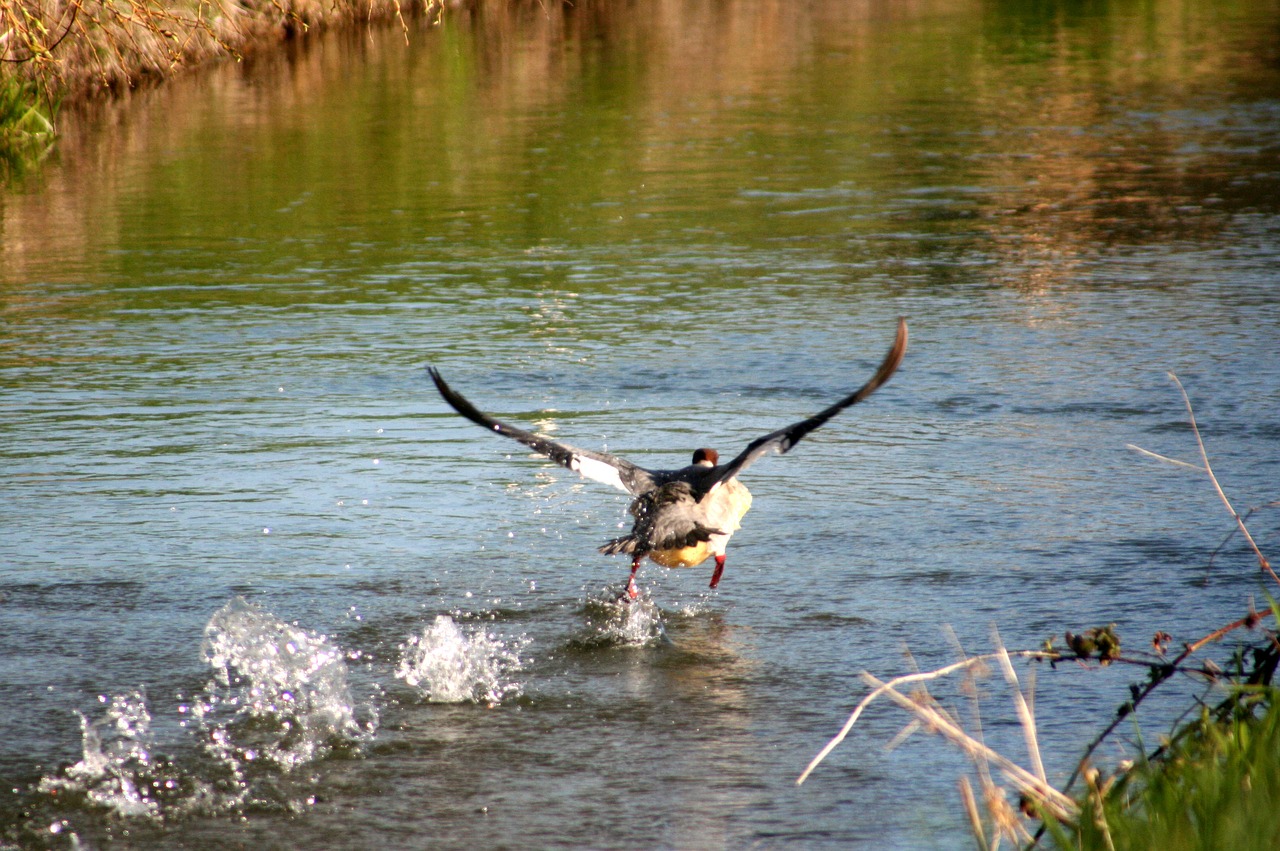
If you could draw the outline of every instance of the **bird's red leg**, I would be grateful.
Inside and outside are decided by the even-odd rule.
[[[634,557],[628,582],[627,589],[627,595],[632,599],[638,598],[639,594],[635,581],[635,576],[644,556],[639,554]]]
[[[711,579],[709,587],[712,589],[716,588],[721,578],[725,565],[726,558],[725,554],[715,555],[715,562],[716,566]]]

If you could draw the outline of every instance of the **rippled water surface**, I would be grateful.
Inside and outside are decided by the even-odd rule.
[[[964,760],[922,735],[885,750],[906,719],[887,704],[871,713],[802,787],[793,781],[865,692],[859,671],[888,676],[952,660],[947,624],[969,651],[988,649],[993,626],[1015,647],[1112,621],[1130,648],[1162,629],[1190,641],[1241,615],[1265,589],[1231,522],[1205,476],[1133,453],[1128,444],[1194,462],[1196,444],[1170,370],[1186,384],[1219,479],[1239,511],[1280,498],[1280,14],[1277,3],[876,3],[672,2],[449,12],[441,25],[316,39],[287,53],[202,73],[68,121],[57,159],[0,196],[0,501],[0,846],[44,848],[970,847],[955,785]],[[911,348],[898,375],[871,399],[743,477],[756,496],[717,592],[706,589],[710,569],[643,568],[641,601],[617,604],[628,564],[594,552],[625,523],[626,500],[457,417],[439,400],[423,368],[432,363],[483,409],[573,443],[672,468],[703,444],[729,452],[850,392],[875,368],[901,315],[911,323]],[[1127,693],[1132,671],[1038,670],[1036,702],[1048,771],[1060,782]],[[999,684],[992,683],[982,712],[989,741],[1020,758],[1021,735]],[[1262,547],[1280,552],[1280,511],[1263,508],[1249,522]],[[1144,735],[1157,737],[1184,702],[1172,699],[1139,712]]]

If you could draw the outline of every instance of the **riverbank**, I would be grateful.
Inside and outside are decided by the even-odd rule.
[[[55,135],[55,117],[61,105],[129,90],[218,59],[241,59],[284,42],[333,27],[399,20],[408,35],[407,17],[437,17],[444,8],[440,0],[240,0],[143,0],[131,3],[102,0],[10,0],[0,7],[0,140],[0,161],[12,168],[46,153]]]
[[[7,74],[38,82],[49,97],[74,100],[137,86],[149,80],[168,77],[184,69],[221,57],[238,59],[274,44],[330,27],[390,20],[423,14],[438,14],[442,7],[438,0],[237,0],[148,0],[127,4],[104,0],[42,2],[38,0],[18,0],[5,8],[3,43]]]

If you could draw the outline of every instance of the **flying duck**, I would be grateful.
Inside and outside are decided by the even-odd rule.
[[[720,464],[716,450],[703,448],[694,451],[691,464],[677,470],[661,471],[647,470],[616,456],[556,442],[502,422],[483,413],[446,383],[437,368],[427,368],[441,396],[458,414],[490,430],[516,440],[586,478],[619,488],[635,497],[628,510],[636,518],[631,532],[598,548],[602,554],[629,554],[633,558],[626,592],[632,599],[638,596],[634,577],[645,556],[665,567],[696,566],[713,555],[716,563],[709,587],[715,590],[724,571],[727,543],[751,504],[751,494],[737,477],[747,466],[768,453],[784,454],[809,433],[823,425],[836,414],[868,397],[894,374],[906,352],[908,333],[904,318],[899,320],[895,341],[874,375],[861,388],[811,417],[758,438],[726,464]]]

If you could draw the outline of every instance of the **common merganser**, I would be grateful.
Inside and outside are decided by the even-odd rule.
[[[694,451],[691,465],[672,471],[649,471],[614,455],[556,442],[489,417],[448,385],[436,368],[427,368],[443,399],[462,416],[486,428],[520,442],[582,476],[618,488],[635,496],[628,510],[636,518],[630,534],[610,541],[598,549],[603,554],[627,553],[633,556],[626,593],[637,598],[635,575],[645,556],[665,567],[697,566],[714,554],[715,566],[709,588],[716,589],[724,571],[727,543],[752,503],[751,493],[736,477],[752,463],[769,452],[785,454],[808,433],[818,428],[841,411],[865,399],[893,375],[905,354],[908,336],[905,320],[899,319],[895,341],[874,375],[858,390],[811,417],[758,438],[726,464],[720,466],[717,451],[705,448]]]

